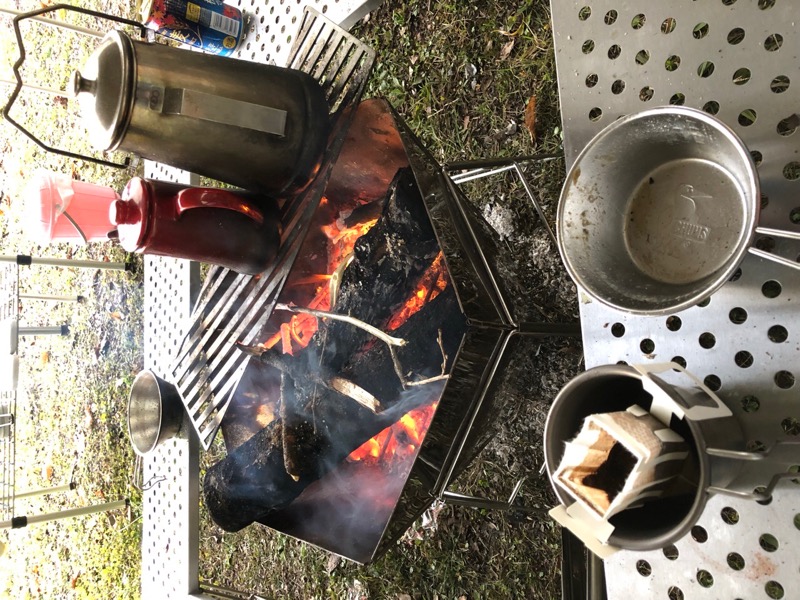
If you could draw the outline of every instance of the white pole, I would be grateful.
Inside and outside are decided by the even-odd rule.
[[[75,483],[68,484],[46,488],[37,489],[24,492],[15,492],[14,495],[15,500],[48,494],[72,491],[76,489]]]
[[[123,271],[128,270],[126,263],[85,260],[62,259],[56,258],[38,258],[25,255],[4,255],[0,257],[0,262],[13,262],[25,266],[35,264],[66,267],[83,268],[94,268]]]
[[[66,302],[76,302],[80,303],[85,301],[85,297],[80,295],[51,295],[29,294],[19,294],[20,299],[39,300],[45,301]]]
[[[25,527],[28,525],[69,518],[113,510],[126,507],[128,504],[128,499],[112,502],[89,506],[81,508],[71,509],[50,513],[40,515],[15,517],[10,520],[4,521],[0,521],[0,529],[7,529],[11,528],[15,529]]]
[[[33,336],[50,335],[63,335],[65,336],[69,334],[69,330],[67,325],[61,325],[59,326],[34,326],[24,327],[22,326],[18,327],[18,336],[24,336],[29,335]]]

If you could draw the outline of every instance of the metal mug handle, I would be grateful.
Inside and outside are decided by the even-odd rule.
[[[800,270],[800,263],[765,251],[751,246],[747,249],[751,254],[794,269]],[[755,233],[765,235],[786,239],[795,240],[800,240],[800,232],[795,232],[771,228],[761,227],[755,227]]]
[[[21,21],[59,10],[68,10],[128,25],[138,29],[144,39],[148,30],[142,23],[93,10],[66,4],[58,4],[52,6],[17,15],[13,20],[13,27],[19,50],[19,57],[13,66],[16,83],[15,87],[2,111],[3,117],[12,125],[44,150],[70,158],[84,160],[105,166],[120,168],[128,168],[130,159],[123,163],[117,163],[60,149],[47,145],[10,116],[10,111],[23,86],[21,68],[27,55],[19,26]]]
[[[179,217],[187,210],[202,208],[213,208],[229,210],[243,214],[260,225],[265,221],[262,211],[241,197],[224,189],[208,188],[187,188],[178,192],[175,205]]]

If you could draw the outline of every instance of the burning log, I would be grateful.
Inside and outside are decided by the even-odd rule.
[[[295,402],[301,421],[289,427],[279,417],[208,470],[204,483],[204,494],[211,518],[225,530],[236,531],[286,506],[310,484],[332,470],[358,447],[400,419],[404,414],[439,397],[445,381],[440,379],[423,386],[405,389],[395,374],[390,351],[385,344],[376,344],[362,354],[360,360],[346,373],[346,378],[371,391],[387,407],[377,415],[334,389],[318,386],[312,395],[304,396],[315,385],[301,371],[283,372],[282,377],[293,380],[296,397],[284,396],[282,402]],[[412,316],[396,333],[410,342],[398,351],[407,371],[429,375],[433,365],[438,372],[441,359],[437,330],[443,331],[443,345],[451,363],[457,351],[464,328],[463,317],[457,309],[455,294],[450,288],[432,300],[424,310]],[[301,449],[296,446],[291,452],[302,453],[302,460],[294,454],[288,469],[284,449],[290,435],[300,440]],[[317,364],[315,345],[291,359],[293,363]],[[265,352],[269,362],[274,355]],[[300,477],[296,480],[289,471]]]
[[[257,520],[265,520],[295,499],[307,486],[336,468],[351,453],[417,407],[430,405],[440,397],[447,373],[457,353],[466,327],[453,287],[446,284],[446,275],[430,277],[431,268],[442,268],[439,247],[411,171],[401,170],[393,182],[377,223],[355,243],[351,261],[342,272],[336,303],[331,311],[311,310],[284,305],[279,308],[318,317],[318,328],[307,346],[286,355],[275,348],[256,351],[259,367],[280,380],[280,403],[277,418],[207,471],[203,490],[211,517],[222,528],[233,532]],[[437,293],[422,289],[421,296],[427,302],[397,321],[396,317],[415,294],[421,282],[433,286],[438,281]]]

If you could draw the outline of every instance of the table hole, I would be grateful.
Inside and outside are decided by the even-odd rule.
[[[800,513],[796,514],[795,515],[793,519],[793,522],[796,529],[800,530]]]
[[[760,165],[763,161],[763,156],[761,152],[757,150],[752,150],[750,153],[756,167],[760,166]]]
[[[745,38],[745,33],[744,29],[738,27],[733,29],[728,33],[727,38],[728,43],[732,45],[737,45],[742,42]]]
[[[727,563],[730,568],[736,571],[740,571],[744,569],[745,565],[744,558],[739,554],[735,552],[732,552],[727,555]]]
[[[685,358],[681,356],[676,356],[671,359],[671,362],[673,362],[679,365],[685,369],[687,364]]]
[[[769,204],[769,197],[765,194],[762,193],[760,196],[760,207],[762,210],[766,208]]]
[[[677,55],[672,55],[666,59],[665,64],[665,69],[670,72],[677,70],[680,65],[681,61],[680,57]]]
[[[618,12],[612,9],[607,12],[604,17],[604,23],[607,25],[611,25],[615,23],[618,17]]]
[[[779,543],[777,539],[772,534],[766,533],[759,536],[759,546],[767,552],[775,552],[779,547]]]
[[[794,161],[786,164],[783,170],[783,175],[785,179],[793,181],[800,179],[800,162]]]
[[[786,370],[781,370],[776,373],[774,377],[775,384],[782,389],[789,389],[793,387],[795,383],[795,376],[790,372]]]
[[[715,392],[720,389],[722,384],[720,379],[717,375],[711,374],[704,378],[704,383],[711,391]]]
[[[751,71],[747,68],[739,68],[734,72],[732,80],[735,85],[743,85],[750,81],[751,75]]]
[[[767,236],[762,236],[757,239],[754,245],[758,249],[767,252],[772,252],[775,247],[775,242],[774,238]]]
[[[783,36],[778,33],[773,33],[766,38],[764,42],[764,46],[767,51],[772,52],[776,51],[782,47],[783,41]]]
[[[646,86],[640,90],[639,96],[640,100],[644,102],[648,101],[652,99],[654,95],[654,91],[650,86]]]
[[[738,325],[743,323],[747,320],[748,314],[744,308],[740,307],[734,307],[729,313],[729,318],[731,322]]]
[[[681,106],[685,104],[686,98],[684,94],[680,93],[675,93],[670,99],[669,103],[672,105]]]
[[[758,5],[759,9],[764,10],[772,8],[775,4],[775,0],[759,0]]]
[[[675,29],[677,24],[676,19],[672,17],[669,17],[663,21],[661,25],[661,32],[665,34],[672,33]]]
[[[768,331],[768,337],[772,342],[777,343],[782,343],[786,341],[788,337],[788,332],[786,328],[781,325],[775,325],[770,327]]]
[[[710,297],[703,300],[696,305],[698,307],[703,308],[707,307],[710,303],[711,302],[711,298]]]
[[[595,107],[590,110],[590,111],[588,116],[590,121],[595,122],[597,122],[602,116],[602,111],[599,107]]]
[[[613,94],[619,94],[623,92],[625,88],[625,82],[622,80],[617,79],[619,80],[614,81],[612,85],[611,90]]]
[[[735,0],[722,0],[722,4],[726,6],[728,6],[732,5],[737,1]]]
[[[587,76],[585,82],[587,88],[591,88],[595,86],[598,82],[598,75],[593,73]]]
[[[628,362],[623,360],[617,361],[616,365],[623,365],[627,366],[628,364]]]
[[[770,88],[773,93],[781,93],[787,90],[790,84],[790,80],[787,76],[783,75],[779,75],[772,80],[770,84]]]
[[[622,323],[616,322],[611,327],[611,332],[613,336],[619,338],[623,336],[625,332],[625,328]]]
[[[719,103],[715,101],[709,101],[704,104],[703,109],[706,112],[712,115],[716,115],[719,111],[720,107]]]
[[[765,506],[771,504],[773,499],[771,495],[765,499],[761,500],[756,500],[757,503]],[[765,486],[759,486],[754,488],[753,492],[757,494],[761,494],[762,495],[766,493],[767,489]]]
[[[662,551],[665,557],[669,560],[675,560],[679,557],[679,553],[678,548],[674,545],[670,545],[665,547]],[[800,513],[795,517],[795,521],[800,520]],[[798,529],[800,529],[800,525],[798,525]]]
[[[747,395],[742,398],[741,402],[742,408],[746,413],[753,413],[759,410],[760,406],[760,401],[757,396],[751,395]]]
[[[667,594],[669,600],[684,600],[684,595],[682,591],[679,587],[672,585],[668,590]]]
[[[788,417],[781,421],[781,426],[785,434],[791,436],[796,436],[800,435],[800,420],[794,417]]]
[[[644,26],[646,22],[646,18],[644,14],[640,13],[633,17],[631,24],[632,28],[636,30],[640,29]]]
[[[741,368],[748,368],[752,366],[754,361],[753,355],[748,351],[744,350],[736,353],[734,359],[737,366]]]
[[[699,525],[694,525],[691,530],[691,535],[694,540],[699,543],[704,543],[708,540],[708,535],[707,531],[703,527]]]
[[[765,590],[768,597],[775,600],[781,600],[784,596],[784,589],[782,585],[778,582],[773,580],[769,580],[765,585]]]
[[[756,122],[757,118],[757,112],[753,109],[745,109],[739,114],[738,118],[738,122],[741,126],[746,127],[751,125]]]
[[[699,345],[705,349],[709,349],[714,347],[716,343],[716,339],[714,335],[710,332],[703,332],[699,337]]]
[[[669,331],[679,331],[682,325],[682,320],[677,316],[674,315],[667,318],[666,322],[666,326]]]
[[[701,78],[706,78],[710,77],[713,73],[715,69],[714,63],[710,61],[704,61],[698,66],[697,73]]]
[[[782,290],[782,286],[778,281],[774,280],[768,280],[763,284],[761,289],[764,296],[768,298],[776,298],[781,294]]]
[[[713,576],[707,570],[701,569],[697,571],[697,581],[702,587],[707,588],[712,587],[714,582]]]
[[[652,354],[655,349],[655,343],[650,338],[644,338],[640,344],[640,350],[645,354]]]
[[[732,507],[724,507],[721,511],[720,515],[723,521],[724,522],[729,525],[735,525],[739,523],[740,517],[738,511]]]
[[[708,34],[709,28],[708,23],[702,22],[696,24],[693,30],[693,37],[696,39],[700,39],[704,38]]]
[[[592,10],[590,6],[585,6],[580,9],[578,13],[578,17],[580,21],[585,21],[591,16]]]
[[[582,51],[584,54],[588,54],[592,52],[593,51],[595,47],[595,43],[593,40],[589,39],[584,42],[582,46]]]
[[[800,224],[800,207],[795,207],[790,211],[789,216],[791,223],[796,224]]]
[[[782,136],[786,137],[794,134],[800,121],[800,117],[796,114],[781,120],[778,124],[776,128],[777,133]]]
[[[766,444],[759,440],[749,440],[746,444],[746,449],[750,452],[762,452],[766,451]]]
[[[613,60],[617,58],[621,55],[621,48],[618,44],[613,44],[609,49],[607,54],[609,59]]]
[[[637,64],[642,65],[646,64],[648,62],[650,55],[648,51],[643,49],[636,54],[635,61]]]
[[[645,577],[651,575],[652,569],[650,563],[645,560],[638,560],[636,564],[636,568],[638,573]]]

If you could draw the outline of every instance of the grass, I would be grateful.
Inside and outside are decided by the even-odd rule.
[[[131,518],[121,512],[59,522],[5,533],[10,549],[0,560],[0,593],[15,598],[136,598],[139,594],[141,496],[134,485],[134,458],[125,434],[124,404],[132,378],[141,366],[142,276],[97,271],[47,270],[37,266],[26,273],[26,287],[50,294],[79,290],[87,296],[86,305],[25,304],[27,322],[68,320],[72,330],[70,337],[29,339],[21,350],[25,367],[25,396],[20,402],[19,487],[65,484],[74,476],[80,492],[30,503],[31,512],[131,497]],[[513,5],[483,0],[472,3],[386,0],[354,33],[379,53],[366,95],[386,97],[440,161],[559,151],[561,138],[548,3],[543,0],[524,0]],[[256,525],[233,535],[212,526],[201,504],[201,578],[216,585],[259,592],[269,598],[554,598],[559,596],[559,529],[546,517],[446,507],[435,512],[435,520],[419,524],[387,555],[367,567],[354,564]],[[507,496],[516,476],[536,474],[541,463],[541,433],[548,400],[580,366],[580,351],[566,343],[523,341],[527,370],[538,382],[532,387],[509,375],[500,392],[511,396],[502,432],[458,482],[457,491],[494,498]],[[34,167],[43,167],[119,188],[129,174],[49,156],[4,125],[1,130],[2,253],[27,252],[34,254],[124,260],[124,254],[108,245],[77,248],[60,245],[39,248],[25,239],[19,223],[21,188]],[[53,143],[82,145],[72,105],[26,92],[17,110],[37,132]],[[70,65],[81,64],[87,44],[67,42],[41,27],[35,38],[39,50],[28,71],[39,86],[64,86]],[[506,178],[502,197],[489,184],[477,184],[470,190],[481,210],[504,209],[524,230],[524,244],[548,244],[514,182]],[[549,321],[575,315],[573,301],[563,301],[573,288],[552,269],[558,258],[529,268],[538,279],[528,289]],[[563,164],[554,161],[531,174],[553,223],[558,185],[563,178]],[[533,475],[522,491],[526,506],[551,507],[553,498],[546,480]],[[206,466],[223,456],[219,443],[201,458]],[[15,54],[6,34],[0,37],[4,61]],[[130,6],[112,4],[108,9],[122,15]],[[24,10],[39,6],[32,1],[18,3]]]

